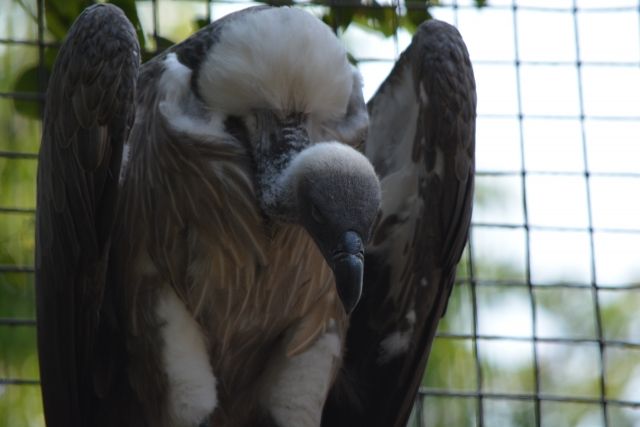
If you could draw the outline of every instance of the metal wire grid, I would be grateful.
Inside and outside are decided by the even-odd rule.
[[[523,229],[525,233],[525,283],[515,283],[511,280],[503,282],[483,280],[475,276],[473,241],[472,232],[467,254],[469,275],[465,278],[459,278],[458,283],[467,283],[471,285],[473,319],[473,334],[437,334],[441,338],[472,341],[476,365],[477,389],[473,392],[458,393],[447,390],[421,389],[422,395],[476,398],[477,426],[485,425],[483,412],[485,399],[519,400],[534,401],[535,426],[542,424],[541,403],[545,401],[599,404],[601,412],[601,425],[612,426],[607,408],[611,405],[633,408],[640,407],[640,400],[629,401],[607,398],[606,393],[605,348],[616,347],[630,349],[640,349],[640,343],[636,341],[610,340],[605,339],[603,331],[599,292],[603,287],[597,283],[596,274],[594,232],[635,234],[640,233],[639,229],[609,228],[594,228],[593,221],[590,179],[595,176],[611,176],[627,178],[640,178],[640,173],[595,173],[590,171],[585,128],[585,120],[640,120],[640,116],[614,117],[589,116],[585,114],[582,76],[582,69],[584,65],[615,67],[639,67],[639,62],[589,62],[581,60],[577,15],[578,9],[576,0],[573,0],[572,11],[576,52],[576,61],[524,61],[520,59],[518,38],[519,34],[517,14],[519,10],[534,10],[548,12],[566,12],[568,8],[532,7],[519,6],[515,0],[509,5],[500,6],[512,10],[515,54],[513,65],[516,71],[517,113],[522,170],[518,172],[479,171],[477,176],[516,176],[520,177],[524,221],[523,225],[473,222],[473,228],[496,228]],[[548,288],[546,284],[534,283],[531,276],[530,234],[531,230],[564,231],[587,231],[589,236],[590,264],[590,283],[562,283],[553,285],[557,287],[582,289],[587,288],[591,290],[595,316],[596,338],[544,338],[539,336],[537,328],[537,300],[534,289],[541,287]],[[579,116],[536,116],[528,114],[526,118],[551,119],[579,119],[584,170],[580,172],[547,172],[529,171],[525,169],[523,121],[521,65],[572,65],[577,68],[579,111]],[[588,343],[597,344],[599,349],[599,397],[593,398],[545,394],[541,392],[540,365],[537,343],[563,343],[567,344]],[[531,225],[529,220],[526,178],[531,175],[576,176],[584,178],[588,211],[588,228]],[[534,393],[491,393],[483,390],[483,372],[481,368],[478,344],[479,340],[533,341]],[[478,333],[478,317],[477,288],[485,285],[500,286],[526,286],[530,300],[532,320],[532,338],[484,335]],[[605,13],[615,11],[625,11],[638,14],[640,5],[624,7],[603,7],[591,9],[591,12]],[[607,286],[607,290],[621,290],[640,289],[640,285],[630,283]],[[473,61],[496,64],[509,64],[509,61]],[[494,117],[509,117],[495,114]],[[423,426],[421,418],[417,424]],[[457,9],[454,13],[457,21]]]
[[[514,114],[483,114],[478,119],[518,119],[521,171],[478,170],[477,177],[518,177],[522,193],[523,224],[473,222],[469,246],[465,255],[467,273],[458,278],[457,285],[468,285],[470,290],[472,318],[472,333],[457,333],[439,332],[435,340],[453,340],[472,343],[475,364],[476,388],[472,391],[463,391],[444,388],[421,388],[416,404],[415,426],[427,426],[428,414],[424,414],[425,399],[436,397],[473,400],[475,407],[475,426],[486,426],[485,407],[488,400],[534,402],[534,426],[542,425],[542,402],[585,403],[599,405],[602,425],[615,427],[610,422],[609,408],[613,406],[640,409],[640,392],[634,401],[607,398],[606,389],[605,357],[607,348],[640,349],[640,341],[616,340],[606,339],[603,331],[599,292],[603,289],[610,291],[640,290],[640,284],[627,283],[603,286],[597,283],[594,232],[640,234],[640,228],[594,228],[590,182],[594,176],[640,179],[640,173],[592,172],[589,168],[585,126],[585,120],[599,120],[640,121],[640,116],[604,117],[585,114],[582,78],[583,66],[640,67],[640,62],[581,61],[577,16],[579,10],[577,0],[569,7],[523,5],[516,1],[495,0],[487,8],[512,10],[515,53],[515,60],[490,60],[474,61],[475,64],[514,66],[516,72],[517,110]],[[531,231],[585,231],[589,234],[590,267],[590,283],[568,282],[553,284],[554,288],[585,289],[591,290],[596,329],[596,338],[552,338],[540,336],[537,325],[537,288],[550,288],[547,284],[534,283],[531,273]],[[578,344],[583,343],[597,344],[599,351],[599,397],[584,397],[568,395],[546,394],[541,391],[540,364],[538,346],[542,343]],[[525,165],[523,123],[525,119],[579,120],[580,125],[584,170],[579,172],[548,172],[526,170]],[[533,225],[529,220],[526,178],[535,175],[583,177],[587,196],[588,228]],[[523,114],[521,71],[522,65],[573,66],[577,68],[579,95],[579,115],[543,115]],[[521,61],[518,49],[518,12],[529,11],[573,13],[576,61]],[[533,343],[534,389],[532,393],[491,392],[484,389],[479,343],[484,341],[504,341]],[[475,263],[477,259],[473,243],[475,229],[516,229],[525,231],[525,281],[490,279],[477,276]],[[478,290],[486,286],[527,288],[533,325],[530,337],[481,334],[479,326]],[[0,39],[0,45],[15,45],[36,46],[38,50],[40,91],[36,93],[13,92],[9,91],[0,92],[0,98],[43,102],[45,48],[56,44],[45,41],[45,29],[43,0],[34,0],[36,4],[37,40]],[[611,7],[603,0],[602,5],[586,10],[591,13],[624,12],[637,15],[640,22],[640,5]],[[414,8],[424,8],[425,2],[391,0],[381,6],[393,9],[396,19],[404,11]],[[469,1],[455,1],[447,3],[443,2],[431,9],[451,9],[454,21],[457,25],[459,10],[476,7]],[[0,327],[33,328],[36,320],[28,318],[0,318]],[[14,273],[31,275],[35,271],[31,265],[0,265],[0,275]],[[37,154],[29,152],[0,151],[0,158],[12,160],[37,160]],[[0,215],[9,214],[33,216],[36,210],[31,207],[0,206]],[[39,382],[33,378],[1,378],[0,385],[38,386]],[[152,35],[157,42],[159,24],[158,13],[160,0],[149,0],[152,5]],[[360,5],[358,1],[329,1],[325,4],[332,6]],[[202,0],[207,3],[207,20],[218,18],[211,14],[213,0]],[[377,58],[357,58],[361,63],[385,61]],[[394,38],[396,57],[400,50],[396,33]],[[238,3],[231,0],[224,0],[215,3]],[[303,0],[302,5],[314,3]]]

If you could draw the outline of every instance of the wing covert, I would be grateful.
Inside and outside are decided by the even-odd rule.
[[[72,426],[91,425],[95,400],[109,391],[109,366],[98,361],[104,349],[121,346],[115,337],[104,333],[100,316],[107,316],[107,273],[110,238],[118,196],[118,180],[123,146],[134,118],[134,96],[140,58],[139,47],[134,29],[120,9],[110,5],[102,4],[87,8],[72,26],[59,52],[48,87],[38,170],[36,233],[36,275],[38,342],[45,416],[48,426]]]
[[[466,47],[456,28],[439,21],[430,21],[421,25],[407,50],[403,53],[389,76],[369,103],[370,126],[364,151],[380,175],[383,197],[381,212],[370,244],[366,250],[364,294],[351,319],[344,366],[325,409],[323,424],[329,426],[365,425],[378,426],[404,426],[410,414],[439,319],[444,314],[455,276],[455,269],[465,245],[470,222],[473,191],[476,98],[474,77]]]

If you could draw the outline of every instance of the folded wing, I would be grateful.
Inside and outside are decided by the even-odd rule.
[[[88,8],[74,23],[58,55],[48,89],[38,170],[36,250],[37,319],[41,377],[46,422],[49,427],[99,425],[94,422],[101,414],[96,400],[114,392],[112,380],[122,356],[122,342],[115,331],[117,326],[108,320],[113,318],[108,281],[108,254],[118,195],[118,180],[123,146],[134,118],[134,99],[140,56],[135,31],[123,13],[115,7],[101,4]]]
[[[470,222],[474,182],[474,159],[476,98],[474,76],[464,42],[455,28],[442,22],[430,21],[421,26],[407,50],[403,53],[389,76],[368,105],[371,121],[364,151],[380,175],[383,195],[382,208],[370,245],[366,249],[364,294],[352,317],[347,339],[344,365],[325,407],[323,426],[404,426],[410,414],[439,320],[444,313],[454,281],[456,267],[466,242]]]

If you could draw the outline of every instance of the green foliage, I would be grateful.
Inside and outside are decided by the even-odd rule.
[[[395,5],[383,4],[377,1],[367,2],[354,1],[344,2],[329,2],[320,0],[313,3],[320,5],[330,4],[327,10],[323,15],[321,19],[336,31],[345,31],[352,23],[382,34],[386,37],[393,36],[399,28],[405,29],[411,33],[415,32],[421,23],[432,18],[429,12],[430,7],[437,6],[440,2],[436,0],[411,1],[409,0],[402,2],[403,13],[397,14]],[[486,0],[475,0],[476,7],[486,6]],[[269,1],[261,1],[265,3],[273,3]]]
[[[45,7],[46,27],[56,41],[62,41],[75,20],[84,9],[92,4],[99,3],[95,0],[45,0]],[[139,41],[144,48],[144,40],[142,27],[138,15],[135,0],[110,0],[109,2],[121,8],[132,23],[138,34]]]
[[[36,66],[30,67],[23,71],[16,80],[13,87],[14,92],[23,93],[35,93],[34,89],[37,89],[39,80],[40,68]],[[36,103],[16,98],[14,101],[16,111],[25,116],[33,118],[40,118],[40,106]],[[48,70],[45,69],[43,74],[48,80]]]
[[[418,27],[422,22],[432,19],[431,14],[429,13],[427,8],[421,8],[417,9],[411,8],[400,18],[400,25],[411,33],[415,33]]]
[[[350,24],[354,23],[381,33],[386,37],[392,36],[397,30],[399,21],[394,8],[384,6],[379,6],[375,4],[364,6],[348,6],[332,7],[323,15],[322,20],[336,31],[339,30],[345,31]]]
[[[149,60],[156,56],[158,52],[161,52],[169,48],[175,44],[175,42],[167,38],[160,36],[155,36],[153,40],[155,43],[155,49],[152,50],[148,49],[143,49],[141,53],[142,55],[142,61],[144,62]]]
[[[54,36],[55,40],[61,40],[64,38],[72,24],[83,9],[92,4],[93,2],[89,0],[66,1],[62,0],[45,0],[45,17],[47,30]]]
[[[355,24],[390,38],[400,27],[413,33],[422,22],[432,18],[427,9],[439,3],[436,1],[406,2],[406,11],[398,17],[395,6],[382,5],[375,1],[362,5],[359,1],[345,2],[328,2],[319,0],[312,3],[321,6],[328,4],[321,19],[336,31],[345,31],[350,25]],[[74,21],[84,8],[99,2],[98,0],[45,0],[45,21],[47,33],[52,37],[55,47],[60,45]],[[146,37],[138,13],[135,0],[108,0],[108,2],[120,7],[135,27],[141,48],[143,61],[148,60],[158,53],[173,45],[175,41],[160,36]],[[15,80],[13,87],[14,92],[37,94],[45,89],[58,48],[54,47],[46,49],[44,69],[40,70],[37,64],[32,64],[23,70]],[[36,105],[16,99],[15,104],[16,112],[32,118],[39,118],[41,113]],[[257,0],[262,3],[274,6],[288,6],[296,4],[294,0]],[[201,17],[194,20],[195,28],[202,28],[208,24],[207,20]],[[478,6],[484,5],[486,1],[476,0]]]
[[[37,152],[41,122],[30,118],[39,116],[38,102],[32,101],[20,101],[15,104],[7,99],[0,99],[0,151]],[[38,379],[36,347],[35,328],[28,326],[16,326],[0,325],[0,378]],[[16,213],[0,213],[0,266],[28,266],[33,264],[34,236],[34,218],[32,214]],[[34,208],[35,202],[36,162],[32,159],[18,159],[0,158],[0,206],[7,207]],[[41,426],[43,422],[39,387],[30,385],[0,385],[0,426]],[[33,274],[26,273],[0,273],[0,318],[35,319],[34,303],[35,299]],[[6,51],[0,58],[0,88],[16,87],[21,91],[28,79],[37,80],[32,71],[21,79],[16,77],[18,70],[30,70],[37,57],[35,49],[17,49]],[[35,22],[28,28],[29,23],[15,22],[1,22],[8,34],[34,29]]]

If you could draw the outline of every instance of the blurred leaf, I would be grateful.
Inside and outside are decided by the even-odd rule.
[[[349,52],[347,52],[347,58],[350,63],[355,66],[357,66],[359,61],[358,60],[358,59]]]
[[[142,26],[137,11],[135,0],[110,0],[109,3],[113,4],[121,8],[134,27],[135,28],[140,46],[143,51],[146,49],[146,42],[143,31]]]
[[[151,59],[165,50],[173,46],[175,42],[166,38],[159,36],[155,37],[156,43],[156,49],[153,51],[144,50],[142,53],[142,57],[143,63]]]
[[[61,40],[64,38],[75,19],[80,14],[82,10],[92,4],[93,2],[89,0],[77,0],[73,1],[65,0],[45,0],[45,16],[47,28],[54,36],[57,40]]]
[[[203,28],[209,24],[209,21],[205,18],[200,17],[195,19],[194,18],[194,22],[195,26],[198,30]]]
[[[400,18],[400,26],[404,28],[412,34],[415,33],[420,24],[428,20],[433,19],[431,15],[428,11],[427,6],[420,8],[409,8],[406,14]]]
[[[331,7],[327,13],[321,19],[335,31],[339,29],[345,31],[352,21],[357,9],[356,7],[344,7]]]
[[[261,3],[262,3],[273,6],[291,6],[295,4],[296,3],[292,0],[257,0]]]
[[[33,93],[35,94],[39,92],[39,67],[34,66],[27,69],[21,73],[14,83],[13,90],[20,93]],[[14,97],[14,107],[18,113],[30,118],[39,119],[40,117],[40,112],[39,103],[28,100],[22,100]],[[49,73],[48,70],[44,70],[44,77],[48,80]]]
[[[75,20],[85,8],[93,4],[99,3],[95,0],[45,0],[45,12],[47,28],[58,41],[62,41]],[[123,11],[136,30],[138,40],[142,49],[146,48],[146,43],[141,23],[137,11],[135,0],[110,0],[109,3],[113,4],[123,10]]]
[[[424,373],[421,384],[426,387],[467,391],[477,390],[478,385],[478,380],[476,375],[475,360],[470,341],[466,341],[440,338],[436,338],[433,343],[427,368]]]
[[[480,7],[484,7],[488,5],[488,4],[487,0],[475,0],[475,2],[476,6],[480,8]]]
[[[58,47],[46,47],[45,50],[44,54],[44,58],[45,66],[49,72],[53,69],[53,64],[54,64],[58,54],[60,48]]]
[[[381,32],[386,38],[394,35],[397,30],[398,24],[398,18],[395,9],[390,7],[372,6],[357,8],[354,21],[363,26]]]
[[[156,38],[156,44],[157,42],[156,50],[159,52],[163,51],[171,47],[175,44],[175,42],[169,39],[159,36],[157,37]]]
[[[46,91],[49,79],[59,48],[57,47],[46,47],[44,54],[44,72],[42,76],[44,81],[40,87],[38,65],[28,67],[22,71],[15,81],[12,88],[13,92],[20,93],[37,93],[41,91]],[[23,100],[15,98],[13,100],[15,110],[20,114],[29,118],[36,119],[41,119],[39,103],[32,100]]]

